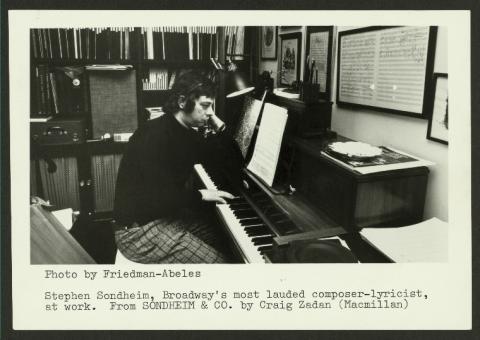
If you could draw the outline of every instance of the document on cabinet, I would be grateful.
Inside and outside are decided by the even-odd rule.
[[[272,186],[274,179],[281,147],[284,132],[288,116],[287,109],[269,103],[265,103],[264,109],[252,158],[247,167],[248,171],[249,170],[270,186]]]

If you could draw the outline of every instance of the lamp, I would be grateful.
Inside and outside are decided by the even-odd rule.
[[[217,61],[215,59],[211,58],[212,63],[217,70],[221,70],[225,72],[225,89],[227,94],[226,97],[231,98],[239,96],[250,92],[256,89],[249,82],[245,74],[239,70],[236,64],[228,57],[227,64],[223,65]]]
[[[256,87],[251,86],[248,81],[244,73],[237,70],[227,72],[226,87],[227,98],[231,98],[239,96],[253,91]]]

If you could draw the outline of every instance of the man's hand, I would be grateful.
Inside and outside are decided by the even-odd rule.
[[[202,190],[199,190],[202,196],[203,201],[219,203],[225,204],[226,202],[227,204],[226,199],[232,199],[235,197],[234,196],[227,192],[218,190],[204,189],[200,189]]]

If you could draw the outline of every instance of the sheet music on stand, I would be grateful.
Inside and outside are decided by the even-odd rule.
[[[269,103],[265,103],[262,117],[252,157],[247,167],[246,168],[258,177],[271,187],[274,180],[284,132],[288,116],[287,109]]]

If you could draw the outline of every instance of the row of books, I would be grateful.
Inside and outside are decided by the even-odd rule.
[[[150,27],[141,29],[141,58],[148,60],[165,60],[169,61],[190,60],[208,60],[211,58],[218,58],[218,44],[216,31],[216,27]]]
[[[145,72],[141,75],[142,81],[142,89],[145,91],[168,90],[172,89],[175,79],[187,72],[192,72],[193,69],[180,68],[176,69],[171,69],[169,70],[165,68],[151,67]],[[216,70],[207,68],[203,69],[198,69],[198,68],[194,70],[200,73],[215,82]]]
[[[50,59],[83,60],[130,60],[136,58],[138,36],[134,27],[98,27],[96,28],[39,28],[30,30],[32,56],[35,58]],[[139,28],[140,50],[140,58],[144,60],[165,60],[170,61],[218,59],[218,43],[217,27],[212,26],[186,27],[153,27]],[[230,26],[225,28],[225,53],[235,59],[243,59],[244,48],[245,26]]]
[[[147,91],[154,90],[165,90],[170,89],[173,84],[174,77],[175,73],[173,72],[169,82],[169,73],[167,69],[155,68],[150,68],[149,70],[148,77],[142,79],[142,88]]]
[[[236,26],[232,27],[230,26],[225,28],[225,51],[226,55],[231,57],[231,59],[236,60],[244,60],[244,48],[245,26]]]
[[[84,112],[86,99],[83,69],[78,67],[50,67],[47,65],[39,65],[35,67],[31,84],[31,118],[49,117],[60,113],[71,114],[80,114]]]
[[[125,28],[50,28],[30,29],[32,54],[34,58],[57,59],[80,60],[127,60],[135,58],[135,39],[134,28],[129,27]]]

